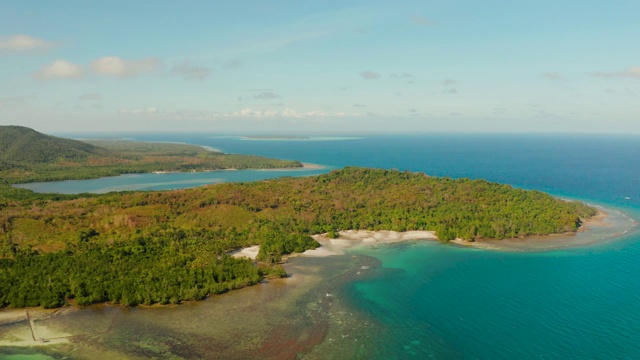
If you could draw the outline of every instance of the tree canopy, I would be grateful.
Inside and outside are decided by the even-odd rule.
[[[259,260],[267,264],[279,263],[282,255],[318,247],[309,235],[351,229],[384,230],[435,230],[439,240],[519,237],[576,231],[584,218],[595,215],[596,210],[581,203],[564,201],[538,191],[523,190],[482,180],[438,178],[419,173],[350,167],[315,177],[275,179],[248,183],[229,183],[172,191],[115,193],[89,196],[29,196],[27,191],[6,192],[0,206],[0,305],[25,306],[58,306],[71,297],[81,303],[111,301],[124,304],[180,302],[255,283],[269,272],[283,276],[281,268],[256,267],[246,260],[233,259],[225,255],[230,249],[260,244]]]

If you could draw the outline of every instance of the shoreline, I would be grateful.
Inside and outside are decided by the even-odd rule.
[[[425,240],[436,241],[458,247],[464,247],[495,251],[511,251],[515,252],[536,251],[547,251],[593,245],[602,241],[610,241],[628,233],[631,228],[637,226],[637,222],[625,214],[619,211],[598,206],[598,213],[583,222],[576,232],[571,232],[556,234],[526,236],[522,238],[488,239],[480,239],[473,241],[469,241],[458,238],[445,242],[439,240],[434,231],[422,230],[416,230],[401,232],[386,230],[349,230],[339,231],[339,238],[328,238],[327,233],[310,236],[322,246],[315,249],[299,253],[285,255],[284,259],[296,257],[309,257],[318,258],[323,257],[345,255],[348,249],[361,246],[371,246],[409,241]],[[259,249],[259,245],[233,250],[227,254],[237,257],[245,257],[255,260]],[[615,232],[608,232],[613,227]]]
[[[288,278],[272,280],[273,284],[260,284],[213,297],[209,297],[203,301],[211,304],[232,299],[243,294],[264,291],[264,286],[273,287],[270,291],[280,291],[284,287],[295,287],[308,283],[306,277],[313,273],[313,269],[323,264],[329,265],[346,258],[339,255],[349,255],[349,249],[412,241],[439,241],[433,231],[412,231],[400,232],[384,230],[379,231],[363,230],[340,231],[340,238],[332,239],[325,234],[317,234],[312,237],[323,246],[303,253],[287,255],[285,264],[292,275]],[[460,247],[471,247],[495,251],[545,251],[592,244],[605,239],[616,239],[619,231],[623,234],[635,225],[635,221],[617,210],[599,208],[599,214],[586,222],[580,232],[567,234],[560,234],[542,237],[530,237],[522,239],[505,239],[492,242],[479,241],[474,243],[459,243],[452,240],[449,246]],[[72,338],[78,335],[53,326],[47,319],[85,311],[92,308],[111,307],[107,302],[84,307],[73,305],[55,309],[29,308],[8,308],[0,309],[0,326],[6,326],[13,329],[8,337],[0,340],[0,347],[12,347],[21,348],[57,345],[73,342]],[[248,248],[238,249],[230,253],[235,257],[246,256],[254,259],[259,250],[259,246],[253,246]],[[569,240],[599,231],[609,235],[603,237],[597,236],[586,242],[569,242],[569,246],[562,245]],[[201,301],[182,304],[179,308],[189,309],[203,306]],[[333,292],[328,288],[320,293],[324,301],[330,301]],[[357,266],[349,270],[355,275],[361,276],[362,270],[370,268]],[[520,247],[502,246],[496,242],[517,242]],[[319,343],[326,334],[326,328],[313,341],[309,343]],[[175,306],[139,307],[143,310],[168,308]],[[532,243],[540,242],[545,240],[545,247],[531,247]],[[113,311],[130,311],[116,306]],[[31,324],[27,323],[27,311],[31,317]],[[37,340],[44,337],[45,341],[33,340],[34,335]],[[319,259],[336,256],[332,259]],[[445,247],[448,243],[441,242]],[[33,336],[30,328],[35,332]]]
[[[312,238],[322,245],[314,250],[308,250],[301,254],[290,255],[292,256],[315,257],[322,257],[344,255],[348,249],[361,246],[373,246],[383,244],[388,244],[416,240],[432,240],[439,241],[436,236],[434,231],[410,231],[400,232],[385,230],[376,231],[368,230],[348,230],[339,232],[340,236],[335,239],[330,238],[325,234],[321,234],[313,235]]]
[[[549,251],[589,246],[604,242],[609,242],[627,234],[633,228],[638,225],[636,221],[620,211],[612,209],[606,209],[600,206],[595,206],[598,211],[596,215],[584,221],[576,232],[570,232],[558,234],[540,235],[534,235],[521,238],[489,239],[480,239],[473,241],[468,241],[458,238],[448,242],[455,246],[473,248],[485,250],[499,251],[522,252]]]
[[[636,221],[620,211],[597,206],[598,213],[592,217],[584,221],[576,232],[571,232],[556,234],[527,236],[522,238],[488,239],[481,239],[473,241],[467,241],[459,238],[446,242],[441,243],[461,247],[467,247],[495,251],[512,251],[516,252],[531,251],[548,251],[594,245],[598,243],[611,241],[625,235],[633,228],[638,225]],[[323,234],[311,236],[322,245],[319,248],[290,256],[320,257],[340,255],[345,254],[347,249],[359,246],[368,246],[414,240],[421,240],[440,241],[433,231],[413,231],[399,232],[384,230],[379,231],[361,230],[339,231],[340,237],[336,239],[332,239]]]
[[[327,166],[310,163],[301,162],[302,166],[301,167],[269,168],[253,168],[239,169],[235,168],[213,169],[194,170],[186,171],[155,171],[147,172],[147,174],[168,174],[191,173],[209,173],[213,172],[236,171],[291,171],[312,170],[316,170],[325,169],[329,167]],[[122,174],[117,176],[135,174],[146,174],[144,173],[131,173],[127,174]]]

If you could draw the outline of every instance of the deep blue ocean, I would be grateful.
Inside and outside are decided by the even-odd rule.
[[[346,283],[339,293],[352,305],[376,320],[385,330],[383,336],[367,344],[369,358],[390,359],[416,358],[459,359],[640,359],[640,233],[635,229],[623,238],[586,247],[542,252],[503,252],[443,246],[434,241],[356,250],[383,262],[372,278]],[[331,168],[352,165],[418,171],[437,176],[481,178],[528,189],[537,189],[559,196],[583,201],[622,211],[635,219],[640,219],[640,136],[612,135],[461,135],[438,134],[408,135],[367,135],[354,139],[260,141],[203,134],[121,134],[137,140],[183,142],[211,146],[225,152],[262,155],[325,165]]]

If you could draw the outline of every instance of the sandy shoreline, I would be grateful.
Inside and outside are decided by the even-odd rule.
[[[625,214],[615,210],[609,209],[605,210],[598,206],[598,214],[583,222],[577,232],[572,232],[561,234],[555,234],[540,236],[530,236],[522,238],[492,239],[480,239],[472,242],[459,239],[455,239],[448,242],[457,246],[470,247],[487,250],[504,251],[546,251],[571,248],[592,245],[604,241],[610,241],[628,233],[637,223]]]
[[[598,214],[583,223],[577,232],[539,236],[530,236],[522,238],[492,239],[481,239],[474,241],[468,241],[458,238],[446,243],[456,246],[470,247],[487,250],[502,251],[544,251],[582,246],[591,245],[603,240],[614,239],[625,234],[636,225],[635,221],[619,211],[598,209]],[[322,246],[312,250],[308,250],[301,254],[292,254],[287,256],[320,257],[344,255],[347,249],[359,246],[368,246],[414,240],[438,240],[434,231],[412,231],[400,232],[384,230],[379,231],[361,230],[348,230],[339,232],[340,236],[335,239],[330,238],[325,234],[319,234],[311,236]],[[259,250],[259,245],[236,250],[228,254],[237,257],[245,257],[255,260]]]
[[[302,163],[302,167],[275,168],[261,168],[251,169],[253,168],[242,169],[243,170],[268,171],[287,171],[314,170],[318,170],[328,168],[322,165],[310,163]],[[162,174],[185,173],[205,173],[209,172],[232,171],[239,171],[240,169],[234,168],[226,168],[224,169],[205,169],[201,170],[181,171],[152,171],[149,173],[158,174]],[[126,173],[122,175],[127,175]]]
[[[228,254],[235,258],[241,258],[243,257],[255,260],[258,254],[260,246],[259,245],[255,245],[250,247],[238,249],[230,252]]]
[[[243,169],[246,170],[271,171],[294,171],[315,170],[319,170],[328,168],[329,167],[323,165],[311,163],[308,163],[302,162],[302,167],[279,168],[275,168],[253,169]],[[224,169],[220,171],[225,171],[230,169]]]
[[[329,238],[326,234],[313,235],[314,240],[320,243],[322,247],[312,250],[308,250],[301,254],[301,256],[310,257],[322,257],[339,255],[343,255],[347,249],[358,246],[371,246],[381,244],[395,243],[404,241],[415,240],[438,240],[434,231],[412,231],[400,232],[383,230],[379,231],[361,230],[347,230],[339,232],[340,237],[336,239]]]

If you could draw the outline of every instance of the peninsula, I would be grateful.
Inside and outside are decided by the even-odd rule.
[[[0,126],[0,185],[33,182],[88,179],[132,173],[199,171],[230,169],[261,169],[298,168],[304,165],[298,161],[274,159],[251,155],[227,154],[195,145],[174,143],[155,143],[120,140],[88,140],[82,141],[60,138],[43,134],[29,128],[18,126]]]

